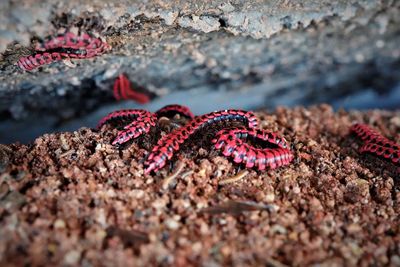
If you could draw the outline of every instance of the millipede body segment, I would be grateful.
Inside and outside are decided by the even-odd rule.
[[[132,90],[131,84],[129,80],[126,76],[126,75],[121,73],[115,81],[114,83],[113,90],[114,98],[117,100],[122,100],[120,99],[126,100],[128,99],[133,100],[141,104],[144,104],[149,102],[150,100],[149,96],[143,93],[138,92],[133,89]]]
[[[182,116],[189,120],[185,125],[172,131],[161,138],[154,147],[144,163],[145,167],[145,173],[148,174],[153,171],[157,171],[164,167],[167,161],[171,159],[184,143],[198,133],[208,129],[217,129],[224,128],[217,133],[212,141],[214,143],[217,150],[221,150],[223,155],[227,157],[233,157],[233,161],[237,163],[243,163],[248,168],[256,168],[261,171],[267,168],[272,169],[289,164],[293,158],[293,154],[289,149],[286,140],[274,133],[260,129],[256,129],[258,125],[257,117],[251,112],[240,110],[228,110],[218,111],[195,117],[191,111],[187,107],[179,105],[168,105],[154,113],[142,110],[124,110],[111,113],[99,122],[99,128],[106,123],[115,120],[125,120],[129,118],[135,120],[123,128],[125,129],[119,133],[113,144],[121,144],[148,132],[152,126],[156,125],[157,119],[164,117],[172,117],[177,114]],[[234,122],[242,124],[243,128],[227,128],[226,123],[230,123]],[[252,141],[255,145],[248,143]]]
[[[234,162],[245,164],[246,168],[251,168],[256,167],[259,171],[268,168],[272,169],[289,164],[293,158],[292,152],[288,149],[288,145],[284,139],[271,132],[258,129],[252,129],[238,128],[236,129],[225,129],[220,131],[216,134],[216,138],[212,140],[216,149],[221,150],[223,155],[227,157],[232,157]],[[257,148],[245,141],[251,141],[256,142],[267,143],[277,146],[275,147]]]
[[[358,136],[363,142],[363,144],[360,149],[360,153],[371,153],[388,160],[397,165],[400,165],[400,145],[390,140],[383,136],[378,132],[367,125],[363,124],[356,123],[352,125],[350,130]]]
[[[29,71],[42,65],[51,63],[57,60],[68,58],[77,58],[81,59],[86,58],[90,58],[101,54],[110,49],[110,46],[99,38],[93,37],[86,33],[83,33],[79,35],[69,32],[56,37],[44,43],[37,46],[33,55],[26,56],[22,57],[18,60],[17,64],[21,69]]]
[[[98,123],[97,128],[101,128],[105,124],[113,121],[122,120],[126,121],[126,120],[130,119],[133,121],[125,126],[124,125],[124,130],[120,131],[117,136],[112,143],[114,145],[118,144],[119,145],[125,143],[131,139],[136,138],[150,131],[151,127],[155,126],[157,119],[155,115],[148,111],[139,109],[131,109],[127,110],[116,111],[111,113],[105,117]]]
[[[166,116],[167,117],[171,117],[175,115],[175,114],[179,114],[189,119],[193,119],[195,117],[188,107],[180,105],[172,104],[173,105],[169,105],[165,106],[157,111],[156,113],[158,117]]]
[[[145,173],[149,173],[161,169],[173,156],[175,152],[179,150],[180,146],[196,132],[219,122],[236,121],[243,123],[248,129],[246,134],[251,135],[255,131],[255,137],[259,138],[265,141],[275,142],[279,148],[274,148],[262,150],[255,149],[248,144],[244,144],[241,138],[245,132],[238,133],[240,137],[235,133],[234,136],[225,135],[225,132],[219,132],[220,136],[228,138],[232,136],[234,144],[240,144],[227,147],[230,152],[222,153],[226,156],[234,155],[234,161],[238,163],[246,163],[246,167],[250,168],[255,166],[260,170],[264,170],[266,166],[273,168],[284,165],[290,162],[292,158],[291,153],[287,148],[282,148],[278,146],[285,146],[286,142],[280,141],[284,139],[278,138],[276,134],[267,135],[263,130],[254,131],[258,124],[256,116],[250,112],[239,110],[224,110],[210,113],[197,117],[185,126],[174,131],[160,139],[145,162]],[[223,147],[221,146],[216,149]]]

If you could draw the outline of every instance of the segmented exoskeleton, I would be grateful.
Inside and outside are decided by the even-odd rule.
[[[42,65],[51,63],[55,61],[67,58],[77,58],[81,59],[86,58],[90,58],[101,54],[110,49],[110,46],[99,38],[93,37],[86,33],[83,33],[79,35],[69,32],[67,32],[48,41],[38,45],[35,49],[34,54],[32,55],[22,57],[18,60],[17,64],[21,69],[29,71]]]
[[[118,119],[126,119],[131,116],[134,120],[121,131],[113,142],[113,144],[121,144],[144,133],[149,132],[151,127],[156,124],[157,119],[164,116],[171,117],[178,114],[189,120],[186,124],[172,131],[161,138],[154,147],[144,163],[146,174],[163,168],[185,142],[198,133],[205,129],[209,129],[222,124],[223,129],[216,133],[215,138],[211,141],[215,144],[215,148],[222,151],[222,154],[228,157],[233,157],[234,162],[239,163],[243,163],[248,168],[256,168],[261,171],[267,168],[272,169],[289,164],[293,160],[293,155],[288,146],[287,142],[276,134],[265,130],[257,129],[258,123],[256,116],[251,112],[240,110],[228,110],[218,111],[195,117],[190,110],[186,107],[178,105],[169,105],[159,110],[155,113],[151,113],[143,110],[126,110],[113,112],[99,122],[99,127],[111,120]],[[227,122],[234,122],[242,124],[244,128],[224,128]],[[258,148],[248,141],[268,147]]]

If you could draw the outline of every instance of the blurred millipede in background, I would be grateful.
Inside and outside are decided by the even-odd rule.
[[[351,126],[351,132],[355,133],[363,142],[363,144],[360,149],[360,153],[369,153],[373,154],[390,161],[396,165],[400,166],[400,145],[390,140],[383,136],[378,132],[365,124],[356,123]]]
[[[22,57],[18,60],[17,65],[23,70],[29,71],[46,64],[49,64],[55,61],[70,58],[79,58],[77,59],[91,58],[100,55],[111,49],[111,46],[109,45],[100,38],[91,36],[87,33],[82,33],[78,35],[71,32],[67,32],[36,46],[34,54]]]
[[[113,88],[113,93],[114,97],[117,101],[122,100],[133,100],[140,104],[145,104],[149,102],[150,102],[150,97],[144,93],[138,92],[132,88],[131,83],[125,74],[120,74],[116,80],[115,80]]]

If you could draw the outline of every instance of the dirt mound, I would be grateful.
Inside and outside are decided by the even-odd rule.
[[[279,108],[273,113],[258,112],[262,127],[282,134],[294,148],[295,160],[289,167],[265,172],[250,171],[241,181],[221,185],[221,181],[240,174],[239,167],[207,147],[194,147],[181,153],[172,168],[165,168],[153,176],[143,176],[143,161],[148,152],[139,141],[118,149],[110,144],[117,131],[110,127],[101,132],[86,128],[71,132],[43,135],[30,145],[13,144],[2,153],[2,169],[0,191],[0,265],[77,265],[136,266],[163,265],[186,266],[191,265],[214,266],[232,264],[238,266],[253,265],[269,265],[273,266],[322,264],[331,265],[400,265],[400,220],[400,185],[395,166],[371,156],[358,154],[358,139],[348,135],[349,126],[355,120],[373,125],[386,136],[400,140],[399,113],[380,111],[364,112],[333,112],[329,106],[323,105],[318,107],[289,109]]]

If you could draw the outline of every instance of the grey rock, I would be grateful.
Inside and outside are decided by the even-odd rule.
[[[278,105],[304,105],[327,101],[337,107],[375,107],[394,108],[399,107],[395,100],[399,98],[400,40],[400,3],[396,1],[239,1],[127,1],[124,5],[117,1],[70,1],[60,2],[32,0],[32,5],[17,6],[6,0],[0,12],[0,49],[4,50],[11,41],[16,41],[26,48],[30,44],[25,41],[35,36],[43,38],[62,29],[78,25],[105,37],[113,46],[113,51],[102,56],[85,60],[73,60],[74,66],[56,62],[28,73],[20,70],[13,64],[19,59],[17,45],[11,45],[0,60],[0,115],[9,127],[14,120],[27,120],[32,128],[35,121],[32,116],[49,122],[58,121],[58,125],[115,102],[112,95],[113,82],[120,72],[125,72],[131,81],[153,97],[154,109],[167,101],[178,101],[182,104],[191,103],[196,114],[223,107],[237,107],[251,109],[264,107],[273,108]],[[25,18],[16,19],[15,14],[22,15],[28,9],[36,12]],[[8,140],[4,128],[0,127],[0,141]],[[134,104],[126,103],[126,107],[139,107]],[[358,103],[351,96],[357,97]]]

